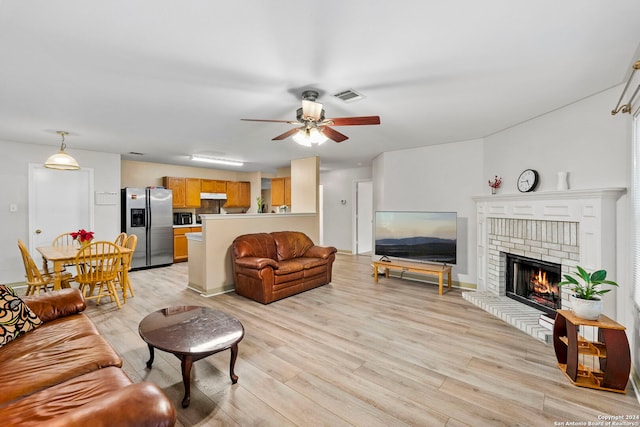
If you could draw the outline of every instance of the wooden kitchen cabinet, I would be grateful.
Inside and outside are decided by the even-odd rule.
[[[186,193],[185,178],[167,177],[163,177],[163,186],[168,189],[171,189],[173,194],[172,197],[172,206],[175,208],[181,208],[186,207]]]
[[[226,188],[227,200],[223,207],[228,208],[249,208],[251,205],[251,193],[250,182],[240,182],[228,181]]]
[[[201,179],[201,191],[204,193],[226,193],[227,181],[215,180],[205,179]]]
[[[275,209],[280,206],[283,205],[291,206],[291,177],[284,177],[282,178],[273,178],[271,181],[271,206]]]
[[[201,232],[203,227],[199,226],[197,227],[182,227],[173,229],[174,233],[174,250],[173,263],[188,261],[188,244],[186,236],[186,233],[195,232]]]
[[[196,178],[185,178],[186,200],[185,207],[192,207],[199,208],[201,205],[200,192],[201,194],[201,180]]]
[[[189,208],[200,207],[200,198],[201,186],[200,179],[194,178],[163,177],[163,186],[168,189],[171,189],[173,193],[172,203],[172,207],[177,208]]]

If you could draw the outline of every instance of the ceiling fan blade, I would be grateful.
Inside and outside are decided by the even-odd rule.
[[[290,136],[291,136],[297,132],[301,128],[295,128],[273,138],[271,139],[274,140],[282,140],[287,138]]]
[[[376,125],[380,124],[380,116],[362,116],[360,117],[354,117],[336,118],[326,119],[325,123],[335,126],[363,125]]]
[[[323,126],[319,128],[326,137],[338,143],[339,143],[348,139],[349,138],[345,135],[327,126]]]
[[[241,119],[239,120],[246,121],[264,122],[283,123],[294,124],[298,124],[298,122],[296,121],[279,120],[261,119]]]
[[[303,118],[307,119],[308,118],[318,122],[322,114],[323,104],[312,101],[306,100],[302,100]]]

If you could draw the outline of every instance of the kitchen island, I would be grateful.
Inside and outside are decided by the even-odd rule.
[[[202,215],[202,233],[187,233],[189,257],[188,268],[189,282],[188,287],[204,296],[211,296],[232,290],[234,286],[234,280],[231,253],[231,246],[234,239],[243,234],[279,231],[301,231],[310,237],[315,243],[319,243],[319,216],[315,213],[279,213],[275,214],[219,214]]]

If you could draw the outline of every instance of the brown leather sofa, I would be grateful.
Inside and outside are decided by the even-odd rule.
[[[305,233],[293,231],[278,232],[248,234],[237,237],[232,244],[232,253],[235,281],[235,289],[238,294],[265,304],[332,282],[332,265],[335,259],[336,247],[317,247]]]
[[[175,408],[164,393],[154,384],[146,382],[133,384],[121,369],[122,360],[101,336],[90,319],[81,312],[87,307],[78,289],[64,289],[22,299],[44,323],[33,330],[0,347],[0,370],[2,377],[0,384],[0,418],[2,425],[18,426],[22,425],[63,426],[174,426],[176,419]]]

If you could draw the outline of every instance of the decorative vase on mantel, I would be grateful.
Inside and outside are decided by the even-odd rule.
[[[494,195],[497,193],[497,188],[491,187],[491,194]]]

